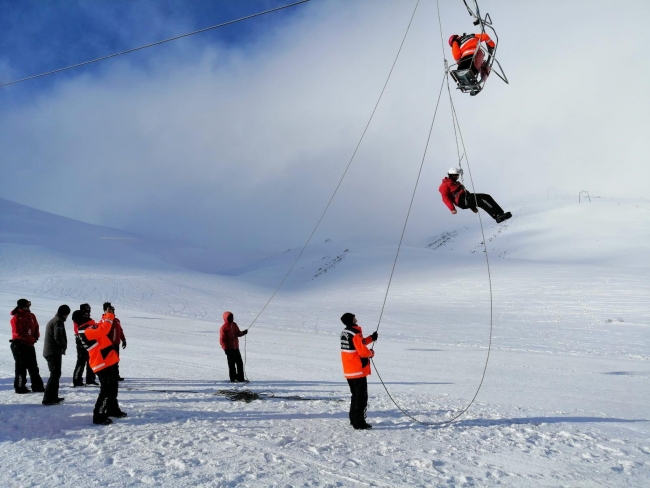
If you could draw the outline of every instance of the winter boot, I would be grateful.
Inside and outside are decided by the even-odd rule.
[[[60,398],[50,399],[44,399],[42,402],[42,404],[46,406],[57,405],[63,402],[64,400],[64,398],[58,397]]]
[[[506,212],[496,217],[496,219],[495,219],[497,223],[500,223],[511,218],[512,216],[511,212]]]
[[[99,386],[99,383],[97,381],[93,380],[94,381],[87,382],[85,386],[91,386],[89,385]]]
[[[23,387],[19,387],[15,389],[15,393],[20,394],[28,394],[33,392],[28,388],[25,386]]]
[[[93,418],[93,424],[100,425],[109,425],[113,423],[113,422],[108,416],[104,416],[94,415]]]
[[[352,426],[356,430],[365,430],[372,429],[372,425],[369,424],[364,421],[363,423],[360,423]]]
[[[118,411],[110,413],[109,412],[108,417],[120,418],[124,418],[128,416],[126,412],[120,410],[116,410]]]

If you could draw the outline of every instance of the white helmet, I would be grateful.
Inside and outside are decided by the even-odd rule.
[[[448,170],[448,174],[451,175],[462,175],[463,173],[463,172],[462,168],[453,167]]]

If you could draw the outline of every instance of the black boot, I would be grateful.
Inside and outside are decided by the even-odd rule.
[[[93,418],[93,423],[99,425],[109,425],[113,423],[113,422],[108,416],[104,416],[94,415]]]
[[[512,216],[511,212],[506,212],[496,217],[496,219],[495,219],[497,223],[500,223],[511,218]]]

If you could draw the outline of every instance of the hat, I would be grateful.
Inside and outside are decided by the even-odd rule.
[[[105,302],[103,305],[103,310],[106,311],[113,307],[111,303],[112,302]]]
[[[80,311],[87,313],[91,311],[91,307],[88,303],[84,303],[79,306]]]
[[[341,316],[341,320],[343,324],[347,326],[351,326],[354,325],[354,321],[355,315],[351,313],[346,313]]]
[[[31,306],[31,302],[29,300],[22,298],[17,301],[17,307],[22,308],[28,307]]]

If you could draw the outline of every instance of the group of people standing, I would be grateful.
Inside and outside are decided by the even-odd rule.
[[[93,413],[93,423],[104,425],[112,423],[111,417],[127,417],[126,413],[120,410],[117,399],[118,393],[118,382],[124,379],[119,375],[119,346],[126,348],[126,340],[120,321],[115,316],[115,309],[110,302],[104,302],[102,319],[97,322],[91,319],[91,306],[85,302],[72,315],[73,327],[77,349],[77,360],[73,375],[73,387],[96,385],[98,377],[100,389]],[[47,362],[50,376],[45,387],[39,371],[35,348],[35,344],[40,338],[40,329],[36,317],[31,311],[31,302],[25,298],[18,300],[16,308],[11,312],[11,327],[12,331],[11,348],[15,363],[14,389],[17,394],[44,393],[42,405],[55,405],[63,402],[64,398],[58,396],[62,366],[62,356],[66,354],[68,344],[65,323],[71,312],[69,305],[60,305],[56,314],[46,325],[44,338],[43,355]],[[26,386],[28,372],[31,382],[31,390]],[[86,369],[86,383],[83,382],[84,369]]]

